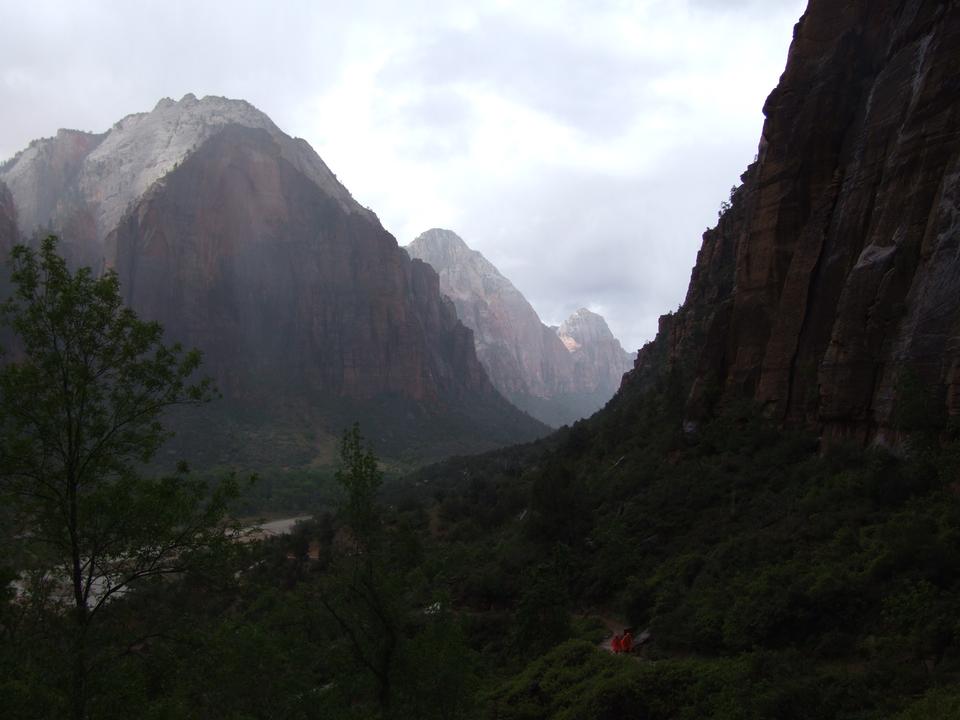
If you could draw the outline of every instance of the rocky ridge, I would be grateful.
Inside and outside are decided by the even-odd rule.
[[[631,367],[632,359],[613,336],[602,317],[581,309],[558,329],[546,326],[520,291],[480,253],[472,249],[452,231],[433,228],[423,233],[406,247],[409,254],[428,263],[439,273],[441,291],[453,301],[461,321],[473,331],[478,356],[495,386],[514,404],[547,424],[559,426],[590,415],[606,403],[619,386],[622,375]]]
[[[929,0],[881,2],[813,0],[795,30],[785,72],[764,106],[765,122],[757,156],[717,227],[705,233],[685,302],[677,313],[662,318],[659,337],[642,350],[630,383],[645,383],[656,368],[677,367],[693,386],[686,406],[690,429],[718,402],[747,397],[783,424],[818,428],[826,438],[895,443],[907,385],[919,389],[931,415],[960,413],[960,135],[960,5]]]

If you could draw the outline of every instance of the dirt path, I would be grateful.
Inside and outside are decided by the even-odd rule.
[[[601,611],[599,612],[588,612],[584,613],[584,617],[591,617],[600,620],[610,633],[597,646],[612,653],[612,649],[611,642],[614,635],[620,633],[629,626],[625,619],[614,617]]]

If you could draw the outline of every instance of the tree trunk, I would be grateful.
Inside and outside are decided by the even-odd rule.
[[[73,650],[73,661],[71,675],[71,716],[73,720],[86,720],[86,677],[87,671],[85,637],[86,630],[85,619],[78,618],[78,623]],[[82,608],[85,616],[86,608]]]
[[[77,484],[72,481],[72,473],[67,473],[70,479],[69,488],[69,524],[72,561],[71,576],[74,601],[75,632],[72,653],[73,653],[71,675],[71,713],[73,720],[86,720],[86,677],[87,673],[86,652],[86,634],[89,617],[89,612],[85,590],[80,544],[77,530],[79,521],[78,510]]]

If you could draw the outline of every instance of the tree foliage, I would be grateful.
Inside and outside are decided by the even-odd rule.
[[[328,571],[317,586],[320,602],[339,627],[347,642],[358,672],[371,678],[376,686],[376,695],[382,714],[388,715],[394,692],[393,684],[401,627],[397,601],[400,591],[397,574],[391,570],[381,542],[382,528],[376,495],[383,479],[376,458],[364,445],[358,424],[344,434],[341,450],[341,467],[334,477],[344,492],[339,508],[342,532],[333,549]]]
[[[53,616],[70,618],[66,653],[70,658],[70,705],[73,718],[84,718],[96,640],[91,629],[109,603],[145,581],[187,570],[196,554],[223,540],[220,524],[231,489],[229,482],[208,498],[205,484],[189,478],[185,464],[161,480],[145,476],[144,469],[170,434],[162,424],[162,412],[173,405],[205,403],[214,394],[209,380],[192,380],[200,364],[200,353],[164,343],[161,325],[144,321],[122,303],[118,277],[112,270],[97,278],[87,267],[72,273],[58,253],[56,237],[48,237],[37,252],[21,244],[12,253],[12,280],[16,293],[2,306],[2,316],[17,338],[0,373],[0,487],[10,499],[15,523],[22,530],[20,546],[28,546],[32,572],[24,581],[24,592]]]
[[[377,459],[371,450],[365,447],[358,424],[355,423],[350,430],[344,433],[341,444],[341,466],[335,474],[335,479],[343,493],[339,508],[342,519],[351,532],[353,539],[361,553],[368,553],[375,549],[381,535],[381,527],[377,501],[377,494],[383,482],[383,472],[379,469]]]

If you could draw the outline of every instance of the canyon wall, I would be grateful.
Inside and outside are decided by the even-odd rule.
[[[900,389],[909,385],[929,394],[933,412],[957,413],[960,375],[960,7],[955,1],[907,0],[882,2],[813,0],[796,27],[785,72],[764,106],[765,121],[757,155],[717,227],[705,233],[685,302],[678,312],[662,319],[660,336],[641,352],[631,382],[642,383],[652,367],[665,362],[681,369],[692,385],[687,412],[690,428],[719,401],[750,398],[783,424],[818,428],[831,439],[895,441]]]

